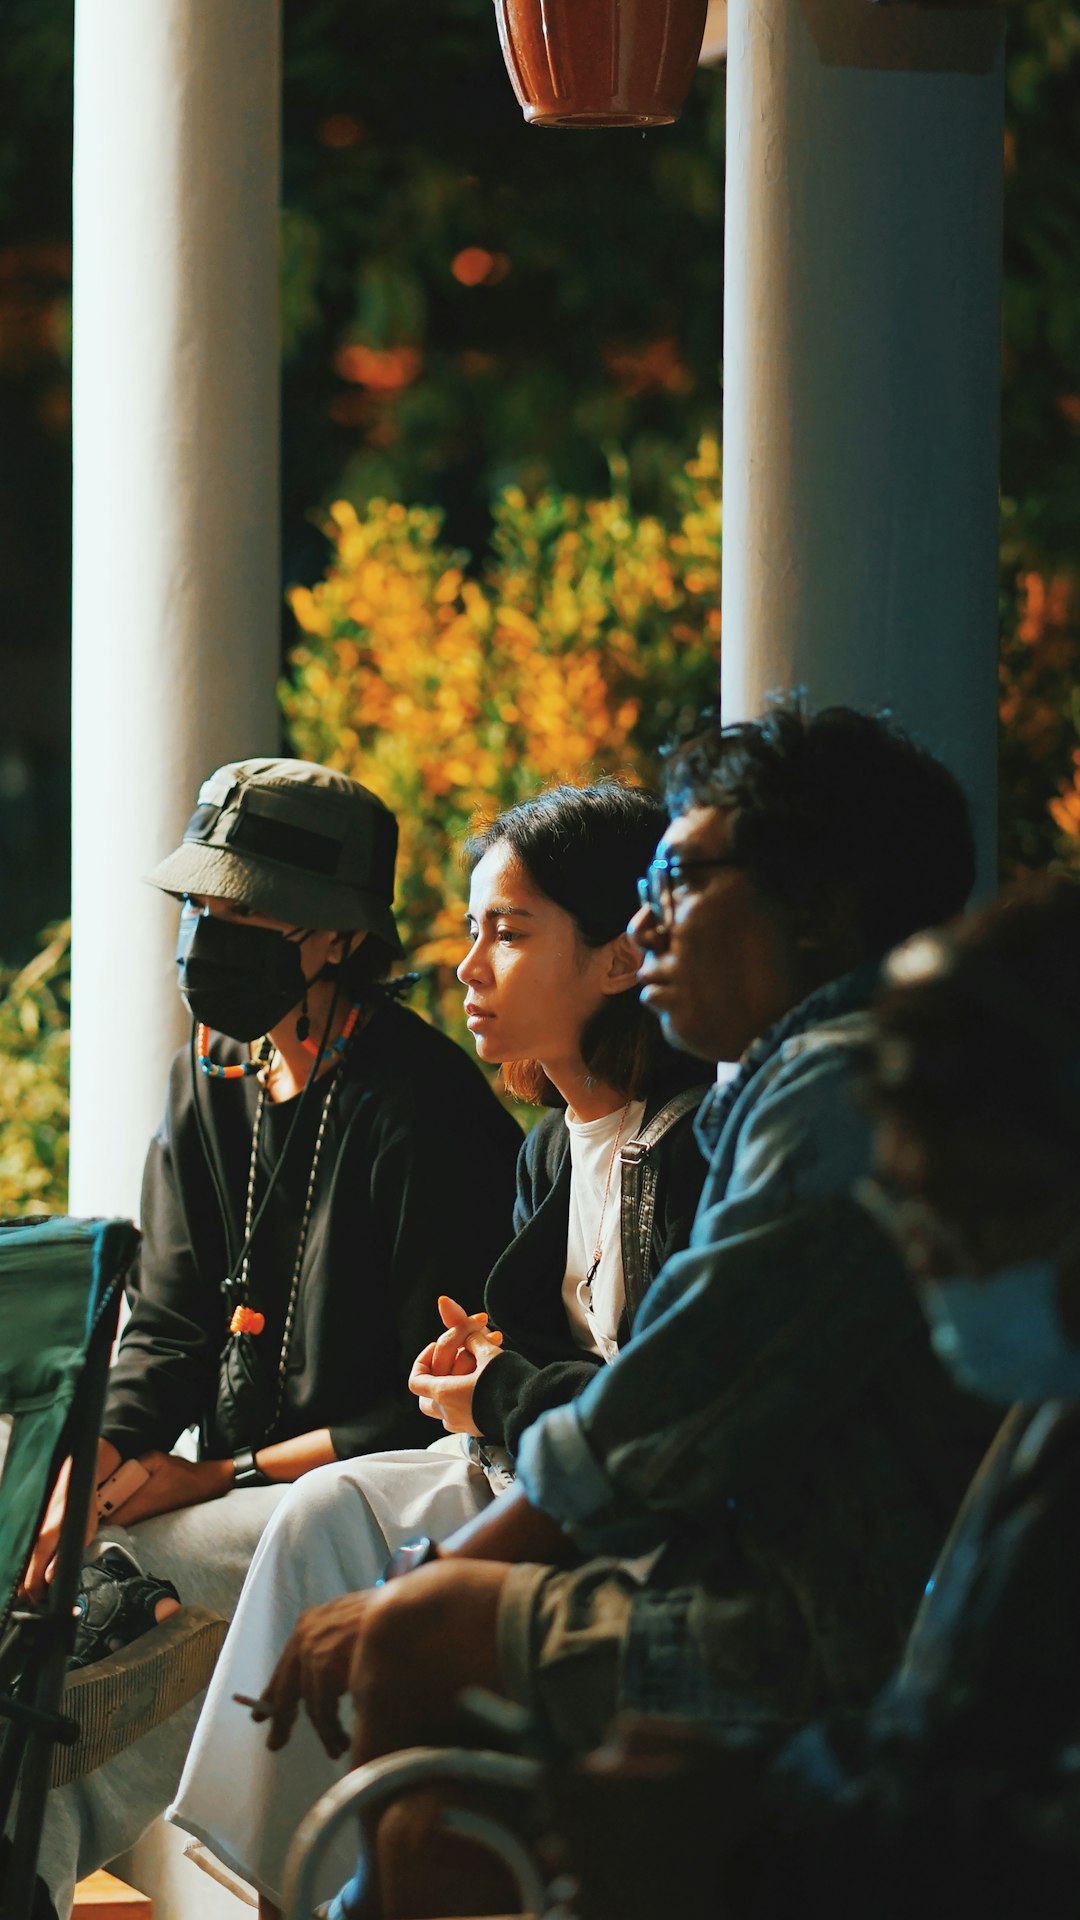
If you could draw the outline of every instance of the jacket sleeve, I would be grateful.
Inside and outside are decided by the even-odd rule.
[[[448,1293],[472,1311],[479,1303],[484,1278],[511,1236],[514,1170],[520,1136],[508,1115],[480,1088],[483,1107],[455,1114],[428,1088],[379,1145],[370,1176],[373,1237],[393,1296],[397,1344],[396,1376],[391,1387],[355,1418],[330,1426],[331,1442],[339,1459],[366,1452],[428,1445],[441,1431],[420,1410],[406,1383],[415,1356],[442,1329],[437,1304],[439,1294]]]
[[[126,1459],[156,1448],[167,1452],[187,1426],[199,1423],[215,1404],[218,1382],[218,1358],[225,1334],[223,1297],[211,1277],[199,1271],[176,1181],[169,1112],[151,1144],[145,1167],[142,1191],[142,1242],[136,1276],[127,1296],[131,1311],[109,1379],[101,1430]]]
[[[782,1065],[744,1124],[732,1176],[714,1205],[706,1194],[687,1249],[670,1260],[643,1303],[630,1344],[572,1405],[547,1413],[523,1438],[517,1469],[529,1498],[575,1535],[587,1552],[637,1553],[655,1545],[715,1500],[742,1498],[791,1462],[846,1394],[865,1390],[866,1364],[919,1318],[897,1260],[857,1203],[846,1197],[852,1184],[870,1169],[870,1129],[852,1099],[850,1062],[832,1048]]]
[[[480,1376],[473,1398],[473,1419],[484,1437],[506,1447],[515,1456],[523,1433],[544,1411],[565,1403],[585,1390],[605,1363],[597,1356],[589,1356],[583,1351],[581,1360],[557,1361],[542,1367],[534,1366],[521,1352],[507,1351],[491,1361]]]

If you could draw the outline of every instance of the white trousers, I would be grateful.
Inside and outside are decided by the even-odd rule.
[[[302,1610],[375,1583],[391,1550],[418,1533],[443,1539],[489,1504],[492,1494],[483,1472],[466,1459],[461,1446],[446,1439],[430,1449],[368,1455],[315,1470],[290,1488],[266,1529],[252,1564],[212,1681],[169,1818],[197,1837],[231,1868],[280,1906],[284,1862],[295,1828],[317,1798],[348,1769],[348,1759],[330,1761],[302,1711],[287,1746],[276,1755],[266,1751],[266,1731],[232,1700],[234,1692],[259,1697]],[[328,1855],[320,1899],[327,1898],[354,1871],[356,1847],[346,1839]]]
[[[50,1792],[47,1800],[38,1872],[47,1883],[60,1919],[69,1914],[75,1882],[128,1849],[163,1811],[174,1793],[203,1698],[199,1696],[112,1760],[78,1781]],[[222,1498],[143,1521],[127,1529],[112,1523],[85,1552],[89,1561],[111,1540],[129,1548],[144,1571],[174,1582],[183,1603],[201,1603],[231,1618],[253,1552],[268,1520],[288,1489],[281,1487],[234,1490]]]

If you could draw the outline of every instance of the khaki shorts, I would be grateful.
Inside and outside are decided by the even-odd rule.
[[[599,1559],[569,1573],[529,1564],[511,1567],[502,1592],[497,1622],[497,1646],[504,1691],[567,1746],[582,1750],[598,1744],[616,1712],[677,1716],[702,1722],[725,1734],[734,1729],[795,1726],[808,1718],[814,1703],[805,1701],[806,1638],[791,1628],[786,1599],[769,1622],[746,1595],[714,1596],[698,1585],[665,1589],[641,1583],[633,1568],[615,1559]]]
[[[567,1573],[531,1563],[512,1566],[502,1591],[497,1622],[497,1644],[504,1692],[531,1712],[562,1741],[576,1749],[597,1745],[619,1704],[620,1684],[634,1598],[642,1592],[639,1582],[616,1560],[603,1558]]]

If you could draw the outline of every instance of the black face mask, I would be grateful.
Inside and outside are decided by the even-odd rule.
[[[220,1033],[241,1041],[249,1041],[268,1033],[303,999],[308,984],[303,973],[299,941],[273,929],[246,926],[186,907],[182,911],[176,951],[179,989],[194,1019]]]

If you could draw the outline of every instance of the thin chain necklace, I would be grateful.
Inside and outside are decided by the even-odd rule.
[[[590,1289],[598,1270],[602,1254],[604,1229],[615,1161],[621,1143],[622,1133],[632,1102],[632,1096],[627,1101],[621,1112],[614,1142],[609,1160],[592,1261],[585,1276],[585,1283]]]
[[[275,1404],[265,1432],[270,1434],[277,1423],[284,1396],[287,1362],[319,1164],[331,1108],[340,1077],[336,1070],[332,1073],[322,1108],[312,1155],[278,1359]],[[262,1121],[267,1094],[266,1083],[260,1083],[253,1126],[245,1209],[244,1240],[247,1247],[238,1277],[239,1287],[245,1297],[232,1313],[229,1330],[233,1336],[260,1334],[265,1326],[265,1316],[246,1305],[249,1288],[250,1242],[254,1212],[254,1199]]]

